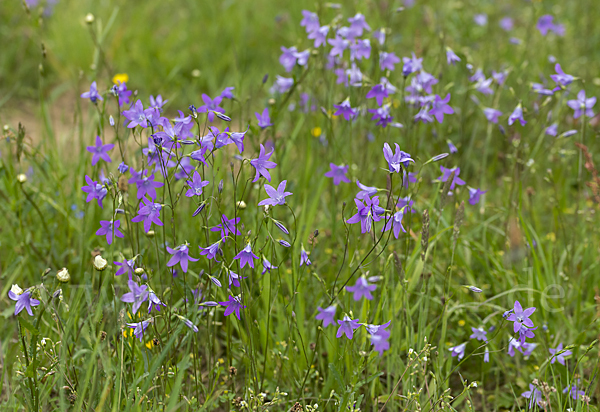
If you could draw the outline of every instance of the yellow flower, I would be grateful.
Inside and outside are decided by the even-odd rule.
[[[556,236],[554,232],[551,232],[546,235],[546,239],[552,241],[550,242],[555,242],[556,240]]]
[[[154,346],[153,340],[148,341],[146,344],[146,346],[148,349],[152,349]]]
[[[219,358],[218,361],[221,365],[222,364],[224,363],[224,360],[221,358]]]
[[[321,136],[322,131],[320,127],[319,128],[318,126],[311,129],[311,133],[313,137],[317,137]]]
[[[124,73],[119,73],[115,75],[114,75],[112,80],[114,84],[125,83],[129,80],[129,78],[128,74]]]
[[[466,323],[464,320],[459,320],[458,323],[459,326],[463,327]]]

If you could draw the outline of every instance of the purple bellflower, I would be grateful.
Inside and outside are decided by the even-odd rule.
[[[87,146],[86,150],[93,154],[92,161],[92,166],[95,166],[100,159],[101,159],[109,163],[112,161],[108,154],[108,152],[114,148],[114,144],[108,144],[104,145],[100,136],[97,136],[95,146]]]
[[[474,205],[478,204],[480,200],[481,195],[482,195],[488,192],[487,191],[483,191],[478,188],[476,189],[472,188],[468,188],[469,192],[469,204]]]
[[[81,98],[85,98],[89,99],[92,103],[96,104],[98,100],[103,101],[102,97],[98,92],[97,88],[96,81],[95,81],[91,83],[89,91],[85,92],[80,95]]]
[[[262,265],[263,263],[263,269],[261,273],[261,275],[264,275],[267,271],[272,272],[270,271],[278,268],[278,267],[271,264],[263,255]]]
[[[346,286],[346,290],[353,293],[353,300],[358,301],[363,297],[369,300],[373,299],[371,292],[375,290],[377,286],[373,284],[369,284],[365,276],[360,276],[357,280],[354,286]]]
[[[277,190],[271,186],[267,184],[264,185],[265,190],[270,197],[271,198],[265,199],[258,203],[258,206],[268,205],[272,206],[279,205],[284,205],[286,202],[285,197],[293,194],[294,193],[284,191],[287,183],[286,179],[279,184]]]
[[[154,172],[149,176],[144,176],[144,174],[148,174],[148,170],[143,171],[145,172],[138,173],[131,169],[132,176],[128,182],[131,183],[135,183],[137,187],[137,198],[142,199],[146,194],[153,200],[157,198],[156,192],[156,188],[162,187],[165,184],[161,182],[156,182],[154,179]]]
[[[567,350],[563,351],[563,345],[564,344],[560,343],[559,344],[556,348],[549,348],[549,351],[551,355],[553,355],[551,362],[551,364],[554,364],[557,360],[561,365],[565,366],[565,357],[571,355],[573,351]]]
[[[345,334],[348,339],[352,339],[354,330],[360,328],[359,319],[352,320],[349,316],[345,315],[343,320],[338,320],[337,322],[340,326],[335,336],[338,338]]]
[[[145,197],[142,199],[143,205],[141,205],[137,215],[130,221],[135,222],[143,222],[144,230],[147,234],[150,231],[152,223],[154,223],[159,226],[163,226],[163,223],[160,219],[160,212],[163,206],[159,203],[155,203],[151,201]]]
[[[30,316],[34,316],[31,307],[40,305],[40,301],[31,297],[31,288],[17,294],[13,290],[9,290],[8,295],[11,300],[16,301],[14,315],[18,315],[24,308]]]
[[[454,190],[456,184],[460,186],[465,185],[464,181],[458,177],[460,173],[460,168],[456,167],[451,169],[440,166],[440,169],[443,175],[439,177],[438,176],[437,181],[441,182],[445,182],[449,179],[454,171],[454,178],[450,186],[450,190]]]
[[[402,220],[405,213],[404,209],[399,211],[395,212],[392,216],[388,217],[386,223],[382,229],[382,232],[387,230],[393,229],[394,238],[398,239],[401,231],[406,233],[406,229],[402,226]]]
[[[456,54],[453,50],[447,47],[446,50],[447,65],[453,65],[457,62],[461,61],[461,60]]]
[[[373,86],[370,91],[366,94],[366,99],[375,98],[378,106],[382,106],[383,102],[383,99],[389,97],[388,89],[382,84],[381,83]]]
[[[564,73],[559,63],[556,63],[555,68],[556,74],[550,75],[551,79],[558,85],[555,91],[570,84],[575,80],[574,76]]]
[[[108,190],[102,185],[96,181],[93,181],[90,177],[86,175],[85,178],[87,186],[83,186],[81,190],[88,194],[87,195],[86,202],[89,203],[92,199],[97,199],[98,205],[103,209],[103,200],[106,196],[108,194]]]
[[[271,169],[275,168],[277,164],[269,160],[275,150],[273,148],[269,153],[265,153],[265,147],[260,143],[260,152],[258,158],[250,160],[250,164],[256,169],[256,174],[253,182],[257,182],[261,175],[271,182],[271,178],[270,174],[267,169]]]
[[[135,258],[128,260],[124,258],[122,262],[115,261],[113,262],[116,266],[120,267],[119,268],[115,274],[115,276],[119,276],[125,273],[129,273],[129,278],[131,279],[133,275],[136,268],[135,262]]]
[[[435,95],[435,99],[432,104],[432,108],[429,112],[429,115],[435,116],[436,120],[440,123],[442,123],[444,118],[444,114],[453,114],[454,110],[447,104],[449,103],[451,96],[449,92],[443,100],[439,95]]]
[[[395,152],[392,152],[391,148],[388,143],[384,143],[383,151],[385,160],[388,162],[388,169],[390,173],[399,173],[401,169],[401,166],[408,167],[409,162],[415,162],[408,153],[401,151],[397,142],[395,145]]]
[[[113,238],[113,233],[114,231],[114,236],[120,238],[124,238],[123,233],[118,229],[120,225],[120,220],[113,221],[113,220],[108,221],[104,220],[99,221],[101,228],[96,231],[96,235],[101,236],[106,236],[106,240],[109,245],[112,244]]]
[[[534,404],[538,404],[539,405],[542,400],[542,394],[540,390],[536,388],[533,384],[529,384],[529,391],[523,392],[521,396],[527,399],[529,399],[529,409],[532,410]]]
[[[524,310],[519,302],[515,300],[513,312],[508,315],[507,320],[513,322],[514,322],[514,332],[517,333],[521,327],[523,325],[529,328],[533,328],[534,326],[533,322],[528,318],[535,312],[536,308],[534,307],[528,308]]]
[[[144,332],[150,323],[150,321],[149,320],[145,320],[137,323],[127,323],[128,326],[132,329],[135,336],[137,338],[142,342]]]
[[[573,118],[576,119],[584,114],[589,117],[593,117],[594,115],[592,108],[595,104],[597,99],[596,97],[586,98],[586,94],[584,90],[580,90],[577,95],[577,99],[567,101],[567,105],[574,110]]]
[[[422,66],[423,58],[417,58],[413,51],[412,58],[403,57],[403,68],[402,73],[405,77],[415,72],[422,70]]]
[[[345,165],[338,166],[333,163],[330,163],[330,171],[326,172],[325,175],[327,177],[333,178],[333,182],[336,186],[343,182],[348,183],[352,183],[346,175],[346,174],[350,166]]]
[[[171,267],[179,263],[183,272],[187,272],[188,266],[188,262],[190,261],[194,262],[199,260],[190,256],[189,255],[189,248],[187,244],[182,244],[173,249],[167,246],[167,250],[172,256],[168,262],[166,267]]]
[[[214,112],[225,113],[225,110],[219,106],[222,101],[222,97],[218,96],[212,99],[206,94],[202,94],[202,99],[204,103],[202,106],[198,107],[197,111],[200,113],[207,113],[207,117],[209,122],[213,122],[215,116]]]
[[[310,266],[312,263],[309,258],[308,254],[304,248],[303,244],[301,247],[301,249],[300,266],[304,265],[305,264],[306,266]]]
[[[462,343],[462,344],[449,348],[452,357],[458,357],[459,362],[465,355],[465,350],[467,342]]]
[[[151,288],[148,288],[148,298],[149,302],[148,307],[148,313],[150,313],[152,309],[155,309],[160,312],[161,309],[161,305],[165,307],[167,306],[166,304],[162,302]]]
[[[234,258],[234,260],[240,259],[240,268],[244,268],[247,263],[251,268],[255,269],[254,268],[254,259],[258,259],[258,256],[253,253],[251,248],[251,244],[249,242]]]
[[[231,233],[234,235],[240,236],[241,232],[237,229],[236,225],[240,222],[240,217],[238,217],[233,219],[229,219],[223,214],[221,219],[221,223],[214,227],[209,230],[214,231],[221,231],[221,238],[225,238],[227,236]]]
[[[485,116],[488,121],[493,123],[496,124],[498,123],[498,119],[502,114],[502,112],[498,110],[491,108],[484,108],[483,111]]]
[[[133,314],[136,314],[138,310],[144,302],[148,300],[149,293],[148,290],[148,286],[146,285],[139,286],[135,281],[129,279],[128,284],[130,292],[126,293],[121,297],[121,301],[128,303],[133,303],[132,308]]]
[[[361,233],[368,233],[371,229],[372,221],[377,222],[381,220],[385,211],[386,210],[379,206],[379,196],[374,196],[373,198],[365,197],[362,199],[354,199],[356,205],[358,209],[357,213],[347,220],[347,223],[353,224],[361,222]]]
[[[224,314],[224,316],[230,316],[233,312],[240,321],[241,319],[240,314],[240,310],[246,308],[246,306],[242,305],[240,296],[235,297],[230,295],[228,301],[224,302],[219,302],[220,305],[226,307]]]
[[[324,309],[320,307],[317,308],[319,312],[316,316],[315,318],[318,320],[322,320],[323,322],[323,327],[326,327],[332,324],[335,325],[335,321],[334,319],[337,307],[333,305]]]
[[[255,114],[256,117],[258,122],[258,126],[262,129],[266,129],[265,128],[273,125],[271,121],[268,108],[265,108],[261,114],[260,115],[257,111]]]
[[[523,112],[521,103],[520,102],[509,117],[508,120],[508,125],[511,126],[517,120],[520,122],[523,127],[527,122],[524,120],[523,116]]]
[[[471,327],[473,333],[470,335],[470,339],[476,339],[479,341],[487,341],[487,337],[486,336],[487,332],[481,327],[477,328]]]
[[[151,109],[144,109],[142,102],[138,99],[132,108],[123,112],[123,116],[130,121],[127,127],[130,128],[134,128],[139,125],[143,128],[148,128],[148,121],[152,116],[155,110]]]
[[[188,197],[200,196],[203,192],[203,188],[209,184],[209,181],[203,181],[198,171],[194,171],[194,173],[191,181],[186,181],[190,188],[187,190],[186,195]]]
[[[359,193],[356,196],[357,199],[362,199],[366,197],[370,197],[376,194],[378,190],[376,187],[371,187],[361,184],[357,178],[356,184],[357,182],[357,186],[361,189]]]
[[[217,261],[216,257],[219,253],[220,249],[220,245],[219,247],[221,241],[220,240],[205,248],[199,247],[200,251],[200,255],[205,255],[210,261],[210,259],[214,259]]]
[[[302,10],[303,19],[301,21],[299,25],[305,27],[306,32],[309,33],[319,28],[320,25],[318,16],[316,13],[306,10]]]
[[[338,110],[333,115],[338,116],[343,115],[344,119],[348,121],[349,121],[355,118],[358,113],[358,109],[352,108],[350,105],[350,101],[348,96],[343,102],[338,105],[333,104],[335,105],[332,106]]]
[[[394,71],[396,65],[402,60],[398,57],[397,57],[395,53],[391,52],[391,53],[381,51],[380,54],[379,58],[380,68],[382,71],[388,69],[386,70]]]

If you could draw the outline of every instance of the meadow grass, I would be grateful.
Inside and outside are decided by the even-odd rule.
[[[599,94],[598,12],[593,1],[554,2],[418,1],[412,8],[393,1],[343,2],[340,7],[324,2],[225,1],[221,2],[59,1],[47,16],[41,7],[10,1],[0,7],[0,122],[4,125],[0,161],[0,294],[2,298],[0,332],[0,402],[4,410],[427,410],[550,410],[597,411],[600,307],[597,212],[600,200],[596,175],[598,116],[575,117],[567,102],[583,89],[588,97]],[[362,86],[344,86],[327,66],[330,47],[314,47],[301,23],[303,9],[319,13],[320,25],[331,24],[329,36],[359,11],[370,25],[370,58],[359,61]],[[125,109],[110,92],[114,75],[126,73],[132,104],[140,98],[146,108],[150,94],[168,99],[161,114],[170,119],[191,115],[193,147],[183,145],[152,166],[143,150],[162,126],[126,128]],[[453,110],[442,122],[415,122],[419,107],[406,99],[415,73],[403,76],[401,61],[392,72],[380,69],[379,51],[423,58],[423,69],[439,80],[429,95],[450,96]],[[132,171],[155,170],[161,225],[146,233],[142,223],[131,223],[142,205]],[[374,350],[375,337],[362,325],[350,339],[336,336],[338,324],[326,326],[314,316],[329,305],[336,305],[335,320],[357,319],[364,325],[390,323],[387,350]],[[152,289],[165,306],[149,313],[146,301],[137,312],[120,298],[129,291],[127,275],[115,276],[118,262],[135,257],[133,280]],[[537,328],[527,356],[510,344],[514,324],[502,315],[516,303],[537,308],[531,317]],[[194,160],[186,167],[197,136],[211,136],[209,126],[245,133],[243,154],[234,144],[205,151],[206,164]],[[376,218],[368,232],[347,221],[357,213],[357,181],[376,188],[383,214],[378,222],[375,208],[364,209]],[[369,111],[379,106],[366,94],[384,75],[398,90],[384,101],[398,126],[377,127]],[[235,98],[222,100],[228,121],[187,109],[203,105],[202,93],[216,97],[226,87],[232,87]],[[577,79],[548,96],[532,91],[532,81],[552,88],[555,62]],[[397,144],[415,160],[393,174],[383,154],[384,143]],[[310,50],[307,63],[285,71],[279,60],[281,46]],[[16,283],[42,303],[15,316],[15,303],[8,294]],[[481,93],[470,79],[480,67],[486,77],[506,69],[506,81],[492,83],[493,94]],[[103,209],[82,192],[86,175],[96,182],[106,176]],[[270,183],[249,162],[259,157],[261,145],[274,149]],[[286,179],[286,204],[264,208],[265,183],[275,187]],[[166,267],[174,247],[189,243],[189,269]],[[112,162],[91,163],[96,136],[116,146],[109,152]],[[360,277],[377,286],[371,299],[354,300],[350,288]],[[542,34],[535,26],[544,14],[565,26],[565,35]],[[239,219],[238,232],[223,238],[214,230],[222,215]],[[122,239],[96,235],[102,220],[119,219]],[[209,183],[198,197],[185,196],[195,170]],[[239,319],[214,302],[224,302],[237,295],[245,306]],[[347,182],[337,185],[326,175],[331,164],[347,166]],[[345,98],[360,112],[351,122],[333,113]],[[253,269],[234,259],[249,242],[258,258]],[[459,168],[466,185],[449,188],[456,173],[440,181],[440,167]],[[393,213],[403,213],[400,237],[382,228]],[[521,103],[527,125],[507,125],[507,117]],[[94,102],[78,97],[95,81],[104,100]],[[571,353],[563,366],[549,351],[561,343]],[[272,90],[277,75],[295,79],[289,91]],[[498,124],[486,120],[481,108],[490,106],[503,112]],[[268,107],[272,126],[259,128],[255,114]],[[522,395],[534,381],[541,400],[532,404]],[[221,254],[210,260],[199,251],[219,241]],[[149,321],[140,340],[126,324]],[[478,203],[471,205],[468,187],[487,191]],[[473,327],[487,330],[487,341],[470,339]],[[498,24],[504,16],[513,18],[514,28],[504,31]],[[454,65],[447,64],[447,46],[462,59]],[[230,270],[242,276],[240,288],[229,284]],[[385,27],[386,41],[382,46],[371,33]],[[395,205],[409,195],[415,211]],[[467,343],[460,360],[448,349]],[[486,26],[473,23],[477,13],[487,14]],[[416,181],[407,184],[402,171],[416,173]],[[121,160],[131,168],[123,174],[116,169]],[[264,258],[278,268],[263,272]],[[556,122],[558,138],[545,133]],[[339,66],[350,63],[347,50]],[[305,249],[312,264],[302,261]],[[459,150],[450,154],[449,141]],[[108,261],[103,269],[97,255]]]

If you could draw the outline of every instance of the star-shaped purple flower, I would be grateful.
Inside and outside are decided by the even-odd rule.
[[[457,62],[461,61],[461,60],[456,54],[453,50],[447,47],[446,50],[447,65],[453,65]]]
[[[8,295],[11,300],[16,301],[14,315],[18,315],[24,308],[30,316],[34,316],[31,307],[34,306],[38,306],[40,303],[40,301],[31,297],[31,292],[29,289],[19,294],[16,293],[9,289]]]
[[[263,269],[261,273],[261,275],[264,275],[267,271],[272,272],[270,271],[278,268],[278,267],[271,264],[263,255],[262,265],[263,263]]]
[[[487,336],[486,338],[487,332],[484,328],[481,327],[477,328],[471,327],[473,333],[470,335],[470,339],[476,339],[480,341],[487,341]]]
[[[391,216],[387,219],[386,223],[382,229],[382,232],[387,231],[393,229],[394,238],[398,239],[401,231],[406,233],[406,229],[402,226],[402,221],[404,214],[404,210],[399,210],[401,211],[396,212]]]
[[[549,351],[551,355],[553,355],[551,362],[551,364],[554,364],[557,360],[561,365],[565,366],[565,357],[571,355],[572,351],[569,350],[563,351],[563,345],[564,344],[560,343],[559,344],[556,348],[549,348]]]
[[[257,182],[261,175],[271,182],[271,178],[270,174],[267,169],[274,169],[277,165],[276,163],[269,160],[275,150],[273,149],[268,153],[265,152],[265,147],[260,143],[260,152],[258,158],[250,160],[250,164],[256,169],[256,174],[253,182]]]
[[[460,186],[465,185],[465,181],[458,177],[460,174],[460,168],[456,167],[451,169],[440,166],[440,169],[442,173],[442,176],[438,177],[437,181],[441,182],[445,182],[449,179],[454,171],[454,178],[450,186],[450,190],[454,190],[456,184]]]
[[[123,115],[131,122],[126,126],[129,128],[133,128],[139,125],[143,128],[147,128],[149,118],[153,116],[154,110],[152,109],[144,109],[142,102],[138,99],[132,108],[123,112]]]
[[[338,166],[333,163],[330,163],[330,171],[326,172],[325,175],[327,177],[333,178],[333,182],[336,186],[340,184],[340,182],[350,183],[351,181],[347,178],[346,174],[349,168],[350,167],[346,165]]]
[[[274,189],[271,185],[265,184],[265,190],[270,197],[271,198],[265,199],[258,203],[259,206],[268,205],[273,206],[278,205],[282,205],[286,203],[285,197],[293,194],[294,193],[284,191],[287,183],[286,179],[279,184],[278,189]]]
[[[354,286],[346,286],[346,290],[353,293],[353,300],[358,301],[363,297],[369,300],[373,299],[371,292],[375,290],[377,286],[373,284],[369,284],[365,276],[360,276],[357,280]]]
[[[469,204],[474,205],[478,204],[480,200],[481,195],[482,195],[488,192],[487,191],[483,191],[478,188],[477,189],[473,188],[468,188],[469,192]]]
[[[596,97],[586,98],[585,90],[580,90],[577,95],[577,99],[567,101],[567,105],[574,110],[573,118],[576,119],[584,114],[589,117],[593,117],[594,115],[592,108],[595,104],[597,99]]]
[[[375,98],[378,105],[378,106],[382,106],[383,102],[383,99],[389,97],[388,89],[382,84],[381,83],[373,86],[366,96],[367,99],[374,98]]]
[[[224,316],[228,316],[235,312],[236,317],[241,321],[240,314],[240,310],[247,307],[242,305],[240,296],[235,297],[230,295],[228,301],[224,302],[219,302],[220,305],[226,307],[224,314]]]
[[[452,357],[458,357],[459,362],[464,356],[465,352],[465,350],[467,342],[462,343],[462,344],[452,347],[449,348]]]
[[[562,69],[560,64],[556,62],[555,68],[556,74],[550,75],[551,79],[557,84],[557,88],[554,90],[557,90],[568,85],[574,81],[575,77],[571,75],[565,73]]]
[[[202,94],[202,98],[204,103],[202,106],[198,107],[197,111],[200,113],[208,113],[208,121],[213,123],[215,115],[214,112],[225,113],[225,110],[219,106],[222,101],[222,97],[218,96],[212,99],[206,94]]]
[[[171,267],[179,263],[183,272],[187,272],[188,266],[188,261],[194,262],[199,260],[190,256],[189,255],[189,248],[187,244],[182,244],[174,249],[167,246],[167,250],[172,256],[167,264],[167,267]]]
[[[198,171],[194,171],[194,173],[191,181],[189,180],[185,182],[191,187],[187,190],[186,195],[188,197],[200,196],[203,192],[203,188],[209,184],[209,181],[203,181]]]
[[[115,274],[115,276],[119,276],[125,273],[129,273],[129,278],[131,279],[133,275],[136,268],[135,265],[135,258],[128,260],[124,258],[123,262],[114,261],[113,264],[114,264],[119,267],[119,268]]]
[[[401,169],[401,166],[408,167],[409,162],[414,162],[408,153],[401,151],[399,146],[396,142],[395,147],[395,152],[392,152],[391,148],[388,143],[384,143],[383,151],[385,160],[388,162],[388,168],[390,173],[399,173]]]
[[[345,315],[343,320],[338,320],[337,322],[340,326],[335,336],[338,338],[345,334],[348,339],[353,339],[353,331],[360,328],[359,320],[357,319],[352,320],[351,318]]]
[[[85,98],[89,99],[92,103],[96,104],[98,100],[103,101],[103,100],[102,96],[98,93],[96,81],[95,81],[91,83],[89,91],[85,92],[80,95],[81,98]]]
[[[352,120],[358,114],[358,110],[350,106],[350,102],[349,98],[346,98],[342,103],[338,105],[334,104],[333,107],[337,109],[334,115],[338,116],[343,115],[344,119],[348,121]]]
[[[100,136],[96,136],[96,142],[95,146],[87,146],[86,150],[93,154],[92,161],[92,166],[96,165],[99,160],[101,159],[109,163],[111,162],[111,158],[109,157],[108,152],[114,148],[114,144],[108,144],[104,145]]]
[[[401,60],[395,53],[391,52],[392,53],[385,52],[381,51],[383,52],[380,52],[379,60],[380,68],[382,71],[388,69],[386,70],[394,71],[395,67],[395,65],[399,63]]]
[[[524,310],[519,302],[515,300],[513,312],[507,317],[507,320],[514,322],[514,332],[517,333],[521,327],[523,325],[529,328],[533,328],[534,326],[533,322],[528,318],[535,312],[536,308],[534,307],[528,308]]]
[[[128,303],[133,303],[132,310],[134,315],[138,310],[141,307],[142,303],[148,300],[148,296],[149,294],[147,285],[139,286],[134,280],[129,280],[128,284],[130,292],[126,293],[121,297],[121,301]]]
[[[347,220],[347,223],[353,224],[361,222],[361,233],[366,233],[370,232],[372,221],[376,222],[381,220],[385,210],[379,206],[379,196],[374,196],[373,198],[365,197],[362,199],[354,199],[356,205],[358,209],[357,213]]]
[[[214,227],[209,230],[214,231],[221,231],[221,238],[225,238],[227,236],[231,233],[240,237],[241,233],[237,228],[236,225],[239,223],[240,219],[239,217],[233,219],[229,219],[223,214],[221,219],[221,223]]]
[[[337,306],[333,305],[324,309],[320,307],[317,308],[319,312],[316,316],[315,319],[324,321],[323,322],[323,327],[326,327],[332,324],[336,324],[334,319],[336,311],[336,307]]]
[[[502,114],[502,112],[498,110],[491,108],[484,108],[483,111],[485,116],[488,121],[496,124],[498,123],[498,119]]]
[[[219,252],[220,248],[220,240],[205,248],[199,247],[200,251],[200,255],[205,255],[210,261],[210,259],[214,259],[218,261],[216,257]]]
[[[258,126],[262,129],[266,129],[265,128],[273,125],[270,118],[269,109],[267,108],[266,107],[260,115],[258,112],[254,112],[258,122]]]
[[[156,192],[156,188],[162,187],[165,184],[161,182],[156,182],[154,179],[154,172],[149,176],[143,176],[148,174],[148,170],[146,170],[142,173],[136,173],[132,168],[131,171],[132,176],[128,182],[131,183],[135,183],[137,187],[137,198],[142,199],[146,194],[153,200],[157,198]]]
[[[454,110],[447,104],[451,97],[449,92],[443,100],[439,95],[435,95],[435,99],[432,104],[432,108],[429,112],[429,115],[435,116],[436,120],[440,123],[442,123],[444,118],[444,114],[453,114]]]
[[[253,253],[251,248],[251,244],[249,242],[234,258],[234,260],[240,259],[240,268],[244,268],[247,263],[250,267],[254,268],[254,259],[258,259],[258,256]]]
[[[108,190],[102,185],[96,181],[93,181],[90,177],[86,175],[85,178],[87,185],[82,187],[82,191],[87,193],[86,203],[89,203],[92,199],[97,199],[98,205],[103,208],[102,202],[108,193]]]
[[[108,221],[106,220],[101,220],[100,222],[101,228],[96,231],[96,235],[101,236],[106,236],[106,240],[109,245],[112,244],[113,238],[113,232],[116,237],[120,238],[124,238],[123,233],[118,229],[120,225],[120,220],[113,221],[113,220]]]
[[[523,116],[523,112],[521,103],[520,102],[509,117],[508,121],[508,125],[511,126],[517,119],[521,124],[523,126],[527,123],[524,119]]]
[[[160,219],[160,212],[163,206],[159,203],[155,203],[151,201],[144,197],[142,200],[143,204],[138,211],[138,215],[131,219],[132,222],[143,222],[144,230],[147,234],[151,228],[152,222],[159,226],[163,226],[163,223]]]

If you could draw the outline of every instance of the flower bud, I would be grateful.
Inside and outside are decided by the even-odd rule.
[[[27,176],[24,174],[20,174],[18,175],[17,176],[17,181],[22,184],[23,182],[24,184],[27,180]]]
[[[96,255],[94,259],[94,266],[98,271],[102,271],[106,269],[107,265],[107,261],[100,255]]]
[[[85,18],[85,22],[88,24],[92,24],[94,22],[95,18],[93,14],[92,13],[88,13]]]
[[[247,207],[246,203],[242,200],[241,200],[237,202],[237,206],[238,208],[243,210],[244,209]]]
[[[71,277],[67,269],[65,268],[64,268],[57,272],[56,276],[57,280],[64,283],[69,281]]]
[[[134,272],[137,275],[143,275],[144,273],[144,269],[142,268],[136,268]]]
[[[152,238],[155,236],[155,231],[153,230],[151,230],[146,233],[147,237]]]

